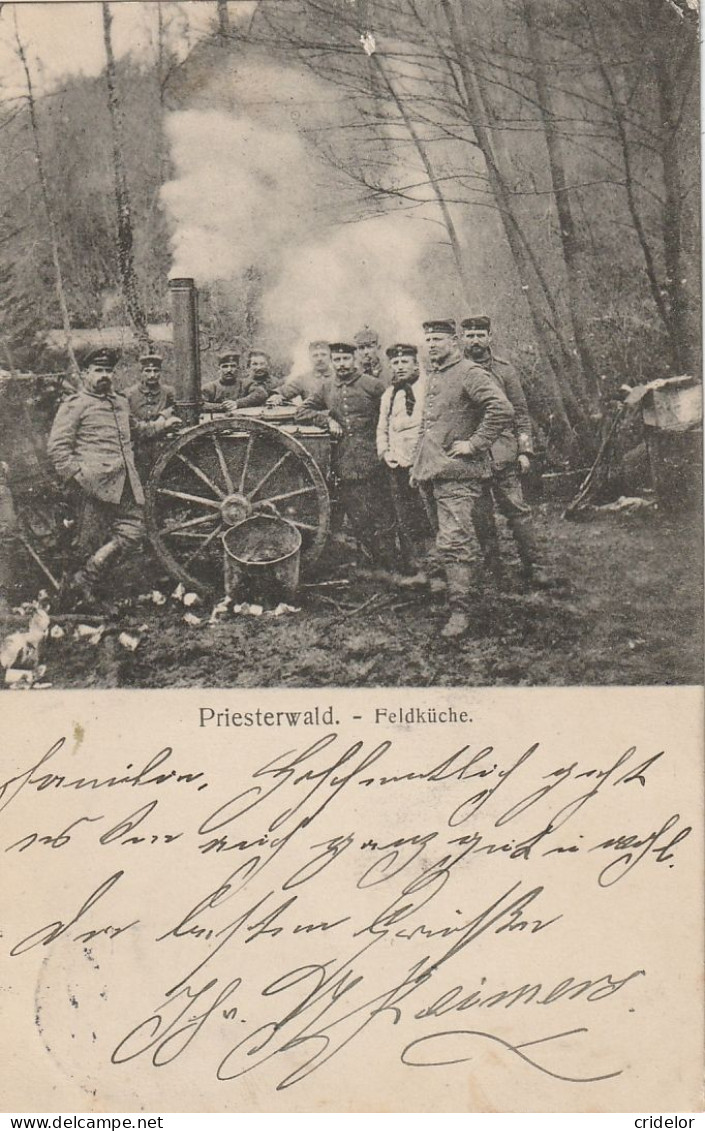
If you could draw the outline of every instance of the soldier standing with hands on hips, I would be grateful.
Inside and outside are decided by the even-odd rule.
[[[469,592],[477,562],[473,513],[485,482],[491,475],[490,448],[499,435],[512,426],[513,408],[495,380],[481,367],[462,356],[453,319],[439,319],[425,322],[423,326],[431,367],[428,377],[419,439],[412,470],[412,482],[418,482],[429,496],[437,517],[436,549],[446,575],[450,616],[441,634],[446,639],[459,638],[470,628]]]
[[[517,546],[524,579],[541,588],[552,584],[542,565],[530,509],[524,498],[520,476],[528,474],[533,448],[531,421],[521,381],[516,369],[507,361],[494,354],[492,347],[491,320],[483,315],[467,318],[461,323],[465,356],[492,376],[514,409],[514,423],[494,441],[491,450],[492,477],[486,481],[474,511],[475,528],[488,570],[500,582],[504,576],[493,503],[505,518]]]

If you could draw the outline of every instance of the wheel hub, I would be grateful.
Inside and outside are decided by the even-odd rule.
[[[252,511],[252,506],[248,499],[243,495],[239,493],[234,493],[225,497],[221,504],[221,516],[224,525],[229,527],[235,525],[249,516]]]

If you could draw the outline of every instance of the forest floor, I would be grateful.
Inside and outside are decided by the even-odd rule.
[[[107,621],[100,642],[75,637],[76,621],[56,616],[64,637],[44,640],[40,660],[47,668],[42,680],[54,688],[290,687],[660,685],[702,683],[702,538],[699,521],[690,516],[668,516],[653,508],[632,512],[594,512],[578,523],[563,520],[555,503],[535,507],[536,528],[557,586],[537,592],[521,584],[504,531],[510,583],[503,593],[478,583],[469,635],[459,642],[446,643],[439,634],[447,611],[425,591],[402,590],[360,578],[347,585],[300,589],[296,601],[299,611],[279,616],[233,616],[208,625],[212,602],[187,609],[172,597],[159,607],[146,600],[125,603],[116,621]],[[143,589],[159,588],[168,596],[175,586],[155,568]],[[0,619],[0,638],[26,624],[18,614]],[[125,631],[138,641],[132,652],[118,640]],[[183,622],[188,611],[202,619],[196,627]]]

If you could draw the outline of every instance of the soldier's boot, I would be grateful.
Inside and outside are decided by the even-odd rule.
[[[499,545],[499,541],[496,537],[491,540],[490,544],[484,547],[483,562],[485,577],[491,581],[498,589],[504,589],[507,584],[507,576],[504,564],[502,560]]]
[[[503,588],[506,581],[506,575],[501,556],[499,539],[491,491],[485,487],[473,510],[473,524],[476,536],[483,555],[484,576],[489,579],[499,588]]]
[[[512,533],[516,543],[521,563],[521,575],[526,581],[539,588],[550,588],[553,584],[553,580],[542,565],[538,545],[530,516],[526,515],[513,518],[511,525]]]
[[[450,618],[440,633],[444,639],[457,639],[465,635],[470,627],[470,619],[468,610],[469,590],[472,582],[473,572],[471,567],[463,563],[453,563],[446,566],[446,574],[448,590],[448,602],[450,609]]]
[[[88,611],[91,607],[99,611],[106,606],[96,594],[95,589],[110,564],[115,564],[122,552],[123,547],[118,541],[111,540],[94,552],[81,569],[75,573],[69,584],[68,599]]]

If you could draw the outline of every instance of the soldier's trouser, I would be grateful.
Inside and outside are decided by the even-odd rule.
[[[135,501],[127,483],[120,504],[108,503],[90,496],[85,497],[82,509],[78,542],[80,550],[85,554],[99,542],[101,543],[87,559],[80,572],[90,585],[95,584],[105,571],[109,563],[113,563],[127,548],[138,548],[144,537],[143,507]]]
[[[340,501],[350,522],[354,536],[365,547],[374,565],[387,569],[393,569],[395,564],[395,549],[393,535],[393,519],[387,485],[381,469],[372,475],[361,479],[342,481],[340,485]]]
[[[468,592],[475,571],[478,554],[478,545],[473,520],[473,512],[482,491],[482,480],[434,480],[432,485],[437,521],[436,550],[445,570],[448,586],[448,601],[451,608],[467,612],[469,602]]]
[[[418,488],[412,487],[409,482],[409,469],[402,467],[387,467],[387,471],[398,539],[404,566],[408,569],[416,570],[426,551],[428,542],[432,534],[430,523]]]
[[[487,562],[495,565],[500,558],[499,543],[494,511],[494,501],[506,520],[516,544],[523,567],[528,570],[539,563],[539,551],[532,524],[530,505],[525,502],[519,474],[513,464],[494,473],[491,481],[486,481],[474,512],[474,520],[477,537]]]

